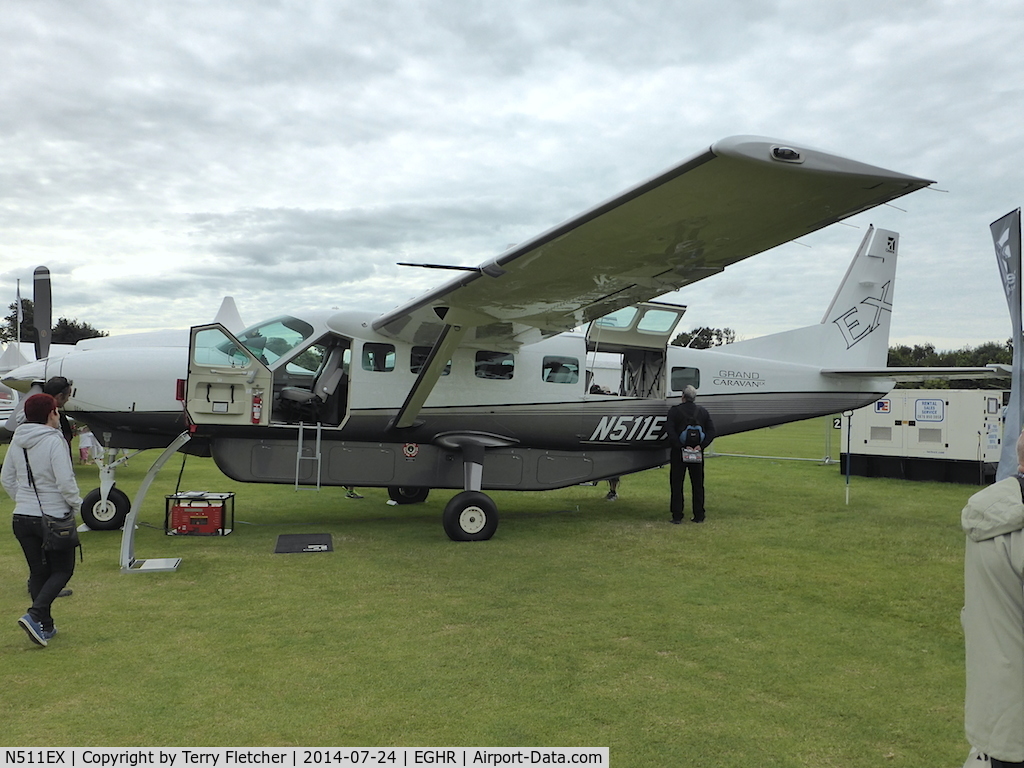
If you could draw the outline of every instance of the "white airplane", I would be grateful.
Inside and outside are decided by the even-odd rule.
[[[499,524],[496,506],[483,490],[547,490],[634,472],[668,463],[665,423],[669,397],[693,383],[722,435],[861,407],[890,392],[896,377],[941,373],[936,369],[886,369],[898,236],[893,231],[869,230],[820,324],[708,350],[665,347],[685,308],[651,302],[652,298],[723,271],[728,265],[933,183],[765,137],[732,137],[465,273],[388,314],[304,311],[267,320],[235,335],[219,323],[193,327],[189,347],[98,345],[12,371],[3,381],[24,391],[31,382],[62,374],[75,383],[68,411],[110,447],[164,448],[184,429],[194,434],[183,450],[211,455],[226,475],[243,482],[386,487],[397,503],[422,502],[432,488],[460,489],[442,513],[445,532],[454,540],[488,540]],[[93,528],[119,528],[131,506],[111,475],[86,500],[82,517]],[[614,352],[621,361],[618,395],[590,394],[588,354]],[[590,323],[586,335],[569,332]],[[978,375],[987,369],[958,369]]]

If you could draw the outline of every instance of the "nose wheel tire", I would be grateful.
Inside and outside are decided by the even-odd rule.
[[[490,497],[480,491],[464,491],[451,498],[443,513],[443,526],[446,533],[452,541],[478,541],[491,539],[498,525],[498,517],[496,505]]]
[[[114,530],[122,528],[131,507],[131,503],[127,495],[115,487],[109,490],[107,501],[102,501],[101,492],[98,488],[88,493],[83,500],[81,511],[83,520],[92,530]]]

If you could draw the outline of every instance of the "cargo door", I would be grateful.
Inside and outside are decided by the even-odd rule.
[[[273,376],[269,368],[262,362],[222,325],[216,323],[191,328],[188,378],[186,382],[185,403],[187,412],[193,423],[201,425],[250,426],[264,426],[269,423]]]
[[[619,369],[619,388],[611,393],[632,397],[653,398],[664,398],[666,390],[665,349],[686,309],[682,306],[655,302],[645,302],[634,306],[626,307],[590,323],[586,336],[588,354],[588,369],[596,378],[599,367],[604,367],[597,355],[601,353],[615,357],[614,367]]]

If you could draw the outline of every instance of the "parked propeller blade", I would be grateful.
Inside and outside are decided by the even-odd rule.
[[[50,274],[48,268],[41,266],[34,270],[34,324],[37,334],[35,345],[36,359],[42,359],[48,355],[52,336],[52,308]]]

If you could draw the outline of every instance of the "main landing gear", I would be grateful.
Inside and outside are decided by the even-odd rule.
[[[508,447],[517,441],[493,434],[475,432],[439,436],[437,441],[442,447],[460,451],[463,459],[464,483],[465,490],[453,497],[446,506],[442,519],[443,528],[452,541],[479,541],[491,539],[497,529],[499,521],[497,507],[493,500],[481,491],[485,448]]]
[[[491,539],[498,526],[497,508],[492,498],[477,490],[465,490],[453,497],[446,506],[443,515],[442,521],[445,532],[453,541],[477,541]]]
[[[453,497],[446,506],[442,519],[443,528],[452,541],[473,541],[490,539],[497,528],[498,518],[496,505],[487,495],[477,490],[466,490]],[[388,486],[389,498],[397,504],[404,505],[424,502],[428,496],[430,488],[415,486]]]
[[[419,503],[426,501],[430,489],[425,487],[411,486],[389,486],[388,489],[389,498],[397,504],[401,505]]]

